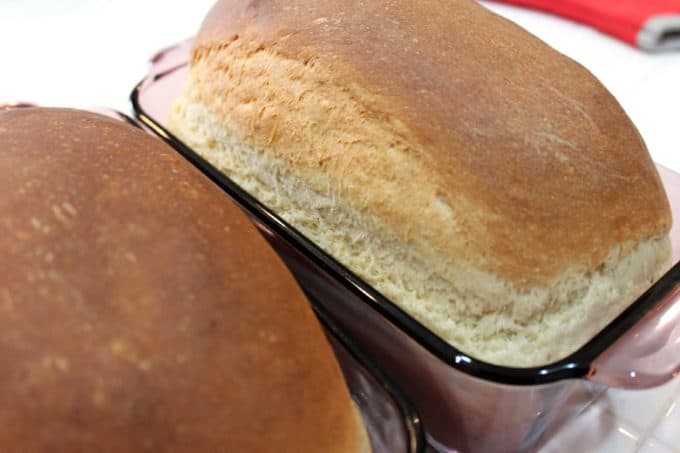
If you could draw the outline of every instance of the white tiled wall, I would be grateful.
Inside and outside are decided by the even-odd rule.
[[[680,376],[668,383],[655,389],[634,391],[611,389],[604,393],[579,416],[560,430],[541,451],[541,453],[574,452],[591,452],[632,453],[636,452],[653,453],[680,453]]]

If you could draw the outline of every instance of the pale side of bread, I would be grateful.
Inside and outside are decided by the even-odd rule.
[[[475,357],[495,363],[516,366],[540,365],[561,357],[579,347],[641,293],[670,264],[670,211],[660,180],[639,135],[616,101],[586,70],[513,25],[469,1],[451,0],[448,15],[423,14],[438,2],[377,1],[368,6],[330,0],[315,2],[220,2],[206,19],[193,51],[188,84],[171,112],[171,128],[179,137],[318,244],[441,337]]]
[[[0,113],[0,364],[0,450],[8,452],[142,451],[203,452],[369,452],[366,430],[349,395],[342,374],[318,321],[293,277],[242,211],[208,180],[169,147],[130,125],[90,113],[67,109],[28,109]]]
[[[389,225],[350,206],[327,189],[332,184],[327,181],[315,186],[293,174],[284,163],[245,145],[236,137],[225,132],[225,121],[218,121],[200,105],[182,106],[178,105],[184,116],[177,116],[174,130],[207,159],[275,212],[442,338],[471,355],[494,363],[521,366],[544,364],[573,352],[609,322],[667,268],[670,262],[670,246],[667,236],[659,236],[638,244],[623,257],[617,246],[596,270],[564,272],[549,285],[536,285],[528,291],[520,291],[493,274],[458,263],[447,263],[435,253],[419,253],[400,240]],[[205,146],[212,142],[219,146]]]

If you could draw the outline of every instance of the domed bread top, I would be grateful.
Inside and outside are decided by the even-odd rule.
[[[218,70],[199,76],[212,112],[230,117],[246,144],[276,148],[281,158],[304,172],[322,172],[340,193],[392,223],[405,238],[413,231],[440,253],[462,259],[522,286],[551,280],[567,267],[597,266],[617,243],[638,241],[668,231],[671,213],[657,173],[637,132],[615,99],[587,70],[518,27],[470,0],[376,1],[352,0],[228,0],[218,2],[205,20],[195,44],[194,65],[204,60]],[[277,68],[279,58],[302,62],[304,68]],[[319,105],[315,112],[302,112],[305,96]],[[232,93],[228,86],[234,82],[223,75],[230,69],[240,84]],[[294,100],[278,84],[296,84]],[[247,62],[259,65],[247,73]],[[269,81],[264,85],[254,74]]]
[[[295,280],[242,212],[221,191],[165,144],[126,124],[94,114],[65,109],[28,109],[0,113],[0,361],[0,448],[4,451],[174,451],[178,452],[211,451],[357,451],[364,430],[359,425],[337,363],[317,321]]]

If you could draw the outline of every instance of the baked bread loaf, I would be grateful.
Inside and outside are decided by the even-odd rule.
[[[0,451],[15,452],[137,451],[172,452],[368,451],[367,437],[326,338],[296,282],[243,213],[224,194],[165,144],[126,124],[94,114],[65,109],[29,109],[0,113],[0,401]]]
[[[475,358],[502,365],[536,366],[558,359],[577,349],[618,314],[670,265],[671,252],[667,236],[671,222],[669,206],[657,172],[637,131],[613,96],[585,69],[510,22],[470,0],[376,1],[316,0],[219,1],[204,21],[193,47],[187,85],[171,111],[170,128],[176,135],[328,252],[441,337]]]

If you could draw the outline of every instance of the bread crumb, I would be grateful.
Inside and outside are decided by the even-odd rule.
[[[63,224],[67,226],[70,225],[70,221],[62,211],[60,207],[56,205],[52,205],[52,211],[56,218]]]
[[[55,368],[61,372],[65,372],[69,371],[70,367],[70,363],[68,359],[62,356],[48,356],[43,357],[40,362],[41,366],[45,368]]]
[[[42,226],[40,222],[37,218],[33,217],[31,219],[31,224],[35,230],[40,231]]]
[[[63,372],[67,372],[68,371],[70,367],[70,363],[68,359],[64,357],[57,357],[53,360],[56,366],[59,370]]]
[[[103,391],[99,389],[98,389],[93,392],[92,396],[92,400],[95,405],[100,407],[105,405],[107,403],[108,399]]]
[[[125,253],[125,258],[129,261],[133,263],[137,263],[137,259],[136,255],[133,252],[129,251]]]
[[[77,214],[77,210],[68,202],[63,202],[61,206],[62,206],[64,210],[72,216],[74,216]]]
[[[10,292],[8,288],[3,288],[0,292],[1,295],[2,293],[3,306],[6,311],[12,311],[14,306],[13,299]]]

